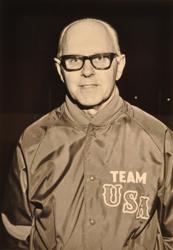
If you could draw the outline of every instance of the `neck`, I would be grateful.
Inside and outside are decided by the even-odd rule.
[[[99,111],[105,107],[107,105],[109,105],[107,104],[111,102],[110,101],[114,98],[115,94],[115,91],[112,91],[111,95],[107,100],[102,103],[91,108],[83,109],[81,110],[90,118],[91,118],[97,114],[98,112]]]

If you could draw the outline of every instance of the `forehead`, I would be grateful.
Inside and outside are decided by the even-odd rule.
[[[113,38],[108,30],[103,24],[94,22],[83,22],[72,25],[68,30],[67,30],[62,41],[62,54],[74,54],[89,55],[97,53],[106,52],[113,52],[115,51]]]

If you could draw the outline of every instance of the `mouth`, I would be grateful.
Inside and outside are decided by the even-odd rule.
[[[94,88],[98,86],[98,84],[81,84],[80,87],[83,88],[88,88],[86,89],[90,88]]]

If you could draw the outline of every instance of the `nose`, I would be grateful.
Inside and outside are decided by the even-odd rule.
[[[87,59],[85,61],[81,72],[84,77],[89,77],[93,75],[94,75],[94,70],[93,66],[92,66],[90,61]]]

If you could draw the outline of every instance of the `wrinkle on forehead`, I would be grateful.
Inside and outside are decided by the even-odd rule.
[[[62,42],[62,50],[63,54],[70,51],[74,51],[73,53],[79,49],[84,49],[87,54],[87,50],[89,51],[93,49],[94,50],[98,49],[98,52],[109,52],[104,49],[109,48],[110,52],[115,52],[116,50],[116,45],[114,40],[107,27],[96,21],[86,20],[71,25],[66,31],[63,37]]]

